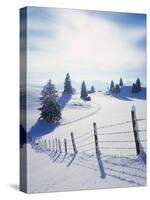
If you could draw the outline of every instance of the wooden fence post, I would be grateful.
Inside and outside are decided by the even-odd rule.
[[[40,150],[40,141],[38,139],[37,149],[39,153]]]
[[[62,153],[61,144],[60,139],[58,139],[59,151],[59,153]]]
[[[58,150],[58,141],[56,137],[55,139],[55,147],[56,147],[55,151],[57,154]]]
[[[94,129],[94,133],[95,145],[96,154],[100,153],[99,146],[98,145],[98,141],[97,128],[95,121],[93,124]]]
[[[64,139],[64,143],[65,151],[65,155],[67,155],[67,141],[68,140]]]
[[[53,138],[53,153],[55,150],[55,142]]]
[[[100,168],[100,174],[102,179],[103,177],[103,180],[106,176],[105,170],[103,164],[101,157],[101,155],[98,143],[98,142],[97,127],[95,121],[93,124],[94,130],[94,134],[95,144],[96,156],[98,164],[99,170]]]
[[[73,132],[71,132],[71,137],[73,148],[75,154],[78,153],[76,146]]]
[[[40,139],[40,151],[42,148],[42,141]]]
[[[38,151],[38,146],[39,148],[38,144],[39,146],[39,140],[37,139],[34,140],[34,145],[35,151]]]
[[[49,151],[51,151],[51,142],[49,138]]]
[[[132,119],[132,123],[134,135],[136,150],[136,154],[139,155],[140,151],[140,141],[139,140],[137,126],[138,128],[136,116],[136,111],[135,106],[132,106],[131,115]]]
[[[47,151],[47,140],[45,138],[44,145],[44,150]]]
[[[43,143],[43,140],[41,142],[41,146],[43,148],[41,148],[43,152],[44,148],[43,145],[44,147]]]

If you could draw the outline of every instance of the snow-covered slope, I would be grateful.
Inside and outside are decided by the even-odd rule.
[[[51,192],[58,191],[91,189],[106,188],[121,187],[138,186],[142,186],[146,184],[146,167],[144,163],[135,156],[121,156],[102,154],[101,157],[105,172],[105,178],[101,178],[101,173],[97,159],[95,154],[78,153],[72,162],[73,154],[69,154],[66,156],[62,153],[61,155],[49,152],[36,152],[28,146],[28,193],[41,192]]]
[[[138,121],[140,139],[144,150],[146,153],[146,104],[145,89],[143,88],[140,94],[130,95],[130,87],[125,87],[118,96],[112,96],[107,93],[97,93],[91,94],[92,102],[85,102],[80,100],[80,96],[78,93],[66,101],[62,113],[62,119],[60,123],[55,125],[42,121],[38,121],[39,112],[37,109],[39,105],[38,97],[40,93],[39,90],[33,89],[28,90],[28,129],[31,137],[38,138],[41,148],[37,151],[28,144],[28,192],[45,192],[54,191],[75,190],[84,189],[107,188],[116,187],[137,186],[146,185],[146,167],[144,163],[141,159],[136,157],[136,153],[133,130],[131,119],[131,107],[133,104],[136,108]],[[93,122],[96,122],[99,142],[99,148],[101,153],[99,158],[96,157],[95,148],[93,126]],[[60,139],[62,151],[62,153],[56,152],[56,146],[53,152],[52,143],[55,138]],[[74,156],[70,133],[73,132],[78,153]],[[45,139],[48,146],[49,139],[51,142],[51,151],[44,151],[44,146],[43,146]],[[64,156],[64,139],[67,139],[68,154]],[[103,166],[105,174],[105,178],[101,178],[102,168],[101,170],[101,165]]]

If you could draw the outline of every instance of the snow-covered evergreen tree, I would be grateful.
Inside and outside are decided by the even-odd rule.
[[[72,92],[73,89],[71,83],[71,79],[69,73],[67,73],[64,83],[64,93],[72,94],[73,90]]]
[[[114,92],[115,86],[114,87],[114,82],[115,81],[111,80],[110,89],[111,92]]]
[[[42,91],[41,94],[42,97],[40,99],[41,103],[41,107],[38,109],[41,111],[40,115],[40,119],[43,119],[49,122],[57,122],[61,119],[61,115],[60,106],[57,101],[58,95],[57,96],[57,91],[54,84],[53,85],[50,79],[49,82],[44,86]]]
[[[137,78],[136,82],[137,92],[141,91],[141,82],[139,78]]]
[[[119,83],[119,87],[123,87],[124,84],[123,83],[122,77],[121,79],[120,77]]]
[[[131,91],[132,93],[136,93],[140,92],[142,88],[141,87],[141,82],[139,78],[137,78],[136,83],[133,83]]]
[[[84,99],[88,96],[88,94],[86,88],[85,82],[83,81],[81,85],[81,98]]]
[[[95,87],[93,86],[91,86],[90,93],[95,93]]]
[[[120,89],[118,84],[116,84],[115,88],[115,92],[116,94],[120,92]]]
[[[136,93],[137,91],[136,85],[137,84],[133,83],[131,91],[132,93]]]

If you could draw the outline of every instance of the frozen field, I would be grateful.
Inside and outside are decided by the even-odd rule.
[[[53,191],[76,190],[85,189],[108,188],[117,187],[138,186],[142,186],[146,184],[146,166],[143,154],[137,157],[136,153],[133,130],[131,119],[131,108],[133,104],[136,108],[137,121],[139,128],[139,136],[144,151],[146,152],[146,104],[145,89],[143,88],[141,92],[135,95],[130,94],[130,87],[124,87],[118,96],[112,96],[106,93],[98,93],[91,94],[92,102],[85,102],[80,99],[80,95],[77,93],[70,98],[66,97],[63,97],[62,106],[62,119],[59,125],[54,125],[38,120],[39,112],[37,109],[39,106],[39,102],[38,98],[41,90],[28,88],[28,109],[27,113],[28,117],[27,125],[30,136],[39,139],[41,146],[37,149],[34,145],[32,149],[30,143],[27,147],[28,159],[28,192],[46,192]],[[98,134],[100,154],[98,159],[95,153],[93,122],[96,122]],[[52,150],[52,143],[55,138],[60,139],[62,151],[61,154],[56,148]],[[70,133],[73,132],[78,153],[74,156]],[[64,149],[64,139],[67,139],[68,154],[65,156]],[[42,146],[45,140],[48,148],[46,149]],[[51,151],[49,148],[49,139],[51,143]]]

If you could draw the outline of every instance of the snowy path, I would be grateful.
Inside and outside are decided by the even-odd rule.
[[[98,107],[95,111],[88,114],[84,116],[70,121],[65,123],[61,123],[60,126],[68,125],[79,121],[82,120],[83,120],[90,117],[94,115],[101,110],[101,106],[98,106]]]

